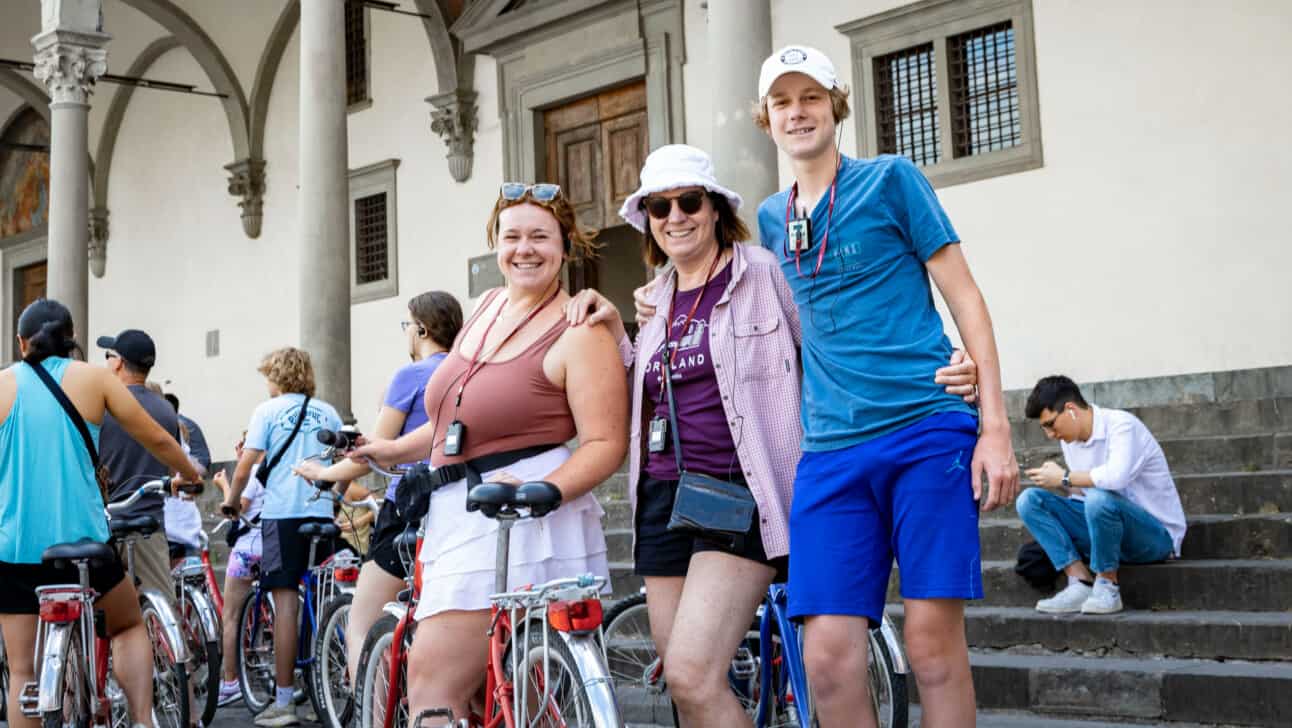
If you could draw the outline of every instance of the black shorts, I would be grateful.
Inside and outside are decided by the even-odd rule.
[[[647,577],[681,577],[686,576],[691,558],[694,554],[706,551],[716,551],[726,553],[772,567],[777,571],[775,581],[782,582],[787,579],[788,557],[767,558],[761,536],[759,513],[755,510],[749,532],[733,540],[713,539],[668,530],[667,526],[672,512],[677,486],[677,480],[659,480],[643,474],[637,490],[636,521],[636,537],[634,553],[636,575]]]
[[[381,510],[377,512],[377,522],[373,524],[371,541],[368,545],[368,557],[365,561],[370,561],[381,567],[381,570],[399,580],[408,577],[408,572],[404,567],[404,563],[395,549],[395,537],[404,532],[404,524],[395,513],[395,501],[381,501]],[[413,558],[417,558],[417,554],[413,554]]]
[[[0,614],[37,614],[39,610],[36,587],[57,584],[79,584],[78,571],[74,565],[68,564],[58,568],[43,564],[20,564],[0,562],[0,583],[3,587],[0,591]],[[90,585],[100,596],[107,594],[125,579],[125,571],[119,559],[115,558],[109,562],[91,565],[89,577]]]
[[[311,538],[299,534],[300,527],[307,523],[333,523],[329,518],[303,518],[273,519],[261,518],[262,536],[261,587],[267,589],[295,589],[310,566],[309,562]],[[321,539],[315,551],[314,560],[315,566],[332,554],[337,547],[334,539]]]

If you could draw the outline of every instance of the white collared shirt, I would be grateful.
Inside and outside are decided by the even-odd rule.
[[[1095,487],[1117,492],[1144,509],[1161,523],[1172,537],[1175,556],[1179,556],[1187,525],[1181,502],[1161,446],[1141,421],[1130,412],[1093,406],[1092,432],[1089,440],[1060,444],[1069,469],[1073,471],[1088,471]]]

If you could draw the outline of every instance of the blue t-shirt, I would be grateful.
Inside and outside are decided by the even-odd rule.
[[[906,157],[886,155],[864,160],[844,157],[837,179],[836,198],[824,259],[816,279],[811,277],[828,223],[829,194],[824,195],[811,214],[812,247],[800,253],[799,274],[792,251],[786,250],[786,213],[789,189],[772,196],[760,205],[758,216],[761,243],[779,257],[799,309],[802,330],[803,385],[802,414],[804,451],[827,451],[847,447],[905,427],[937,412],[957,411],[976,414],[973,408],[934,382],[935,371],[948,363],[952,350],[934,303],[925,262],[944,246],[960,242],[933,190],[920,171]]]
[[[421,360],[406,365],[396,372],[387,388],[384,405],[406,413],[406,418],[400,432],[401,437],[425,424],[429,418],[423,401],[427,384],[435,370],[448,355],[444,352],[440,352]],[[385,495],[386,500],[394,501],[399,478],[392,478]]]
[[[292,468],[307,457],[320,453],[326,447],[316,439],[319,429],[337,430],[343,425],[334,407],[320,400],[311,399],[305,413],[305,420],[295,438],[271,473],[267,482],[261,515],[265,519],[317,517],[332,518],[332,501],[326,498],[309,501],[317,491],[309,482],[293,473]],[[266,462],[273,457],[287,440],[301,412],[304,395],[291,392],[274,398],[257,406],[248,426],[245,447],[265,452]]]

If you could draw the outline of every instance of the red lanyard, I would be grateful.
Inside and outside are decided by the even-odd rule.
[[[838,155],[835,173],[831,183],[826,230],[823,235],[822,244],[818,254],[815,268],[810,277],[814,278],[819,274],[827,247],[836,195],[837,176],[842,162],[842,156]],[[789,240],[788,228],[797,194],[797,180],[792,187],[787,204],[786,217],[787,236],[783,247],[784,255],[788,258],[789,252],[788,244]],[[803,276],[800,265],[800,250],[796,247],[794,254],[796,269],[799,275]],[[811,242],[809,238],[808,243],[810,248]],[[810,217],[811,211],[806,212]]]
[[[681,329],[677,344],[670,351],[669,347],[674,309],[677,293],[676,286],[672,296],[665,325],[665,336],[664,351],[668,352],[667,365],[661,375],[670,376],[680,344],[686,334],[702,299],[707,291],[707,287],[711,281],[718,262],[723,257],[720,249],[709,267],[702,289],[692,305]],[[663,393],[663,383],[661,378],[661,398]],[[663,364],[663,356],[660,363]],[[680,285],[680,276],[678,281]]]
[[[505,297],[501,304],[485,330],[468,366],[467,372],[460,385],[456,400],[455,409],[460,407],[464,390],[471,378],[486,365],[489,361],[479,362],[480,357],[488,336],[507,304]],[[502,349],[510,339],[530,322],[556,298],[560,291],[559,282],[550,296],[541,304],[531,309],[525,318],[504,337],[502,341],[494,348],[493,354]]]

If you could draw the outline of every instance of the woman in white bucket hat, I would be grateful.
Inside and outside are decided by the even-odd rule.
[[[786,578],[789,508],[795,467],[800,454],[799,320],[792,295],[774,255],[761,247],[741,245],[751,234],[736,215],[742,198],[716,180],[709,155],[687,145],[667,145],[649,155],[640,176],[642,186],[625,201],[619,215],[643,234],[643,258],[654,267],[669,265],[648,294],[655,313],[643,321],[635,346],[630,345],[616,306],[595,290],[581,291],[566,306],[571,324],[605,323],[619,339],[631,373],[632,409],[629,449],[629,498],[635,514],[635,571],[645,579],[652,634],[664,664],[666,682],[686,726],[748,726],[752,724],[730,689],[727,670],[768,585]],[[668,529],[681,471],[708,476],[748,490],[756,506],[744,533],[720,536]],[[665,376],[671,386],[675,416],[670,418]]]

